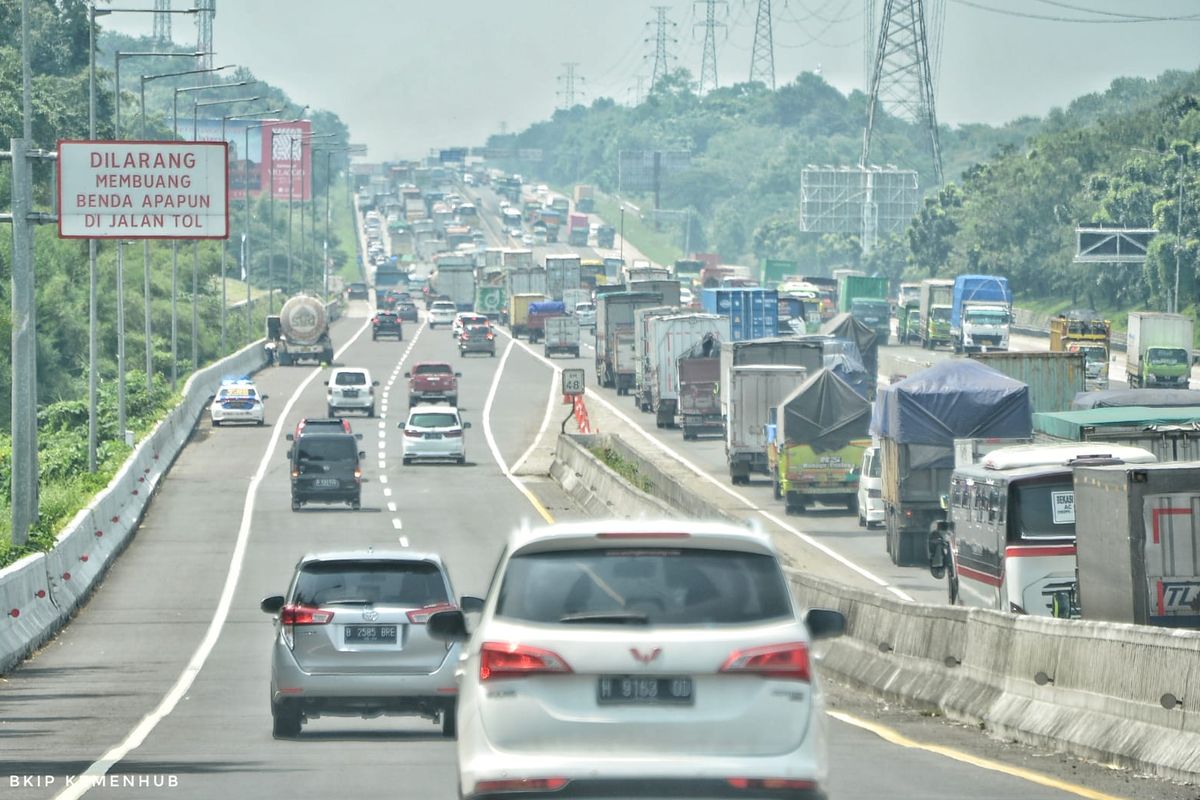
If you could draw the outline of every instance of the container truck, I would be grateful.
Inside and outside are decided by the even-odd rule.
[[[767,429],[767,458],[775,499],[785,499],[787,512],[803,513],[814,501],[824,504],[844,504],[850,514],[858,514],[859,469],[865,450],[871,446],[870,433],[871,404],[829,369],[822,369],[809,377],[784,398],[770,413]]]
[[[546,296],[541,293],[517,293],[508,295],[508,308],[506,317],[503,321],[507,323],[514,338],[518,338],[529,333],[529,309],[531,304],[546,301]]]
[[[476,293],[473,311],[478,314],[482,314],[493,320],[499,320],[502,316],[507,305],[507,293],[505,287],[501,285],[487,285],[481,284],[476,287]]]
[[[533,255],[533,251],[528,249],[505,249],[502,254],[502,265],[505,270],[509,270],[522,268],[527,269],[534,268]]]
[[[928,539],[932,526],[944,519],[942,496],[948,491],[950,475],[954,467],[954,439],[959,438],[1030,438],[1032,427],[1028,386],[974,360],[944,360],[902,381],[879,389],[871,424],[871,434],[880,441],[887,552],[894,563],[905,566],[928,565]]]
[[[950,335],[956,352],[1007,350],[1011,323],[1012,294],[1006,277],[991,275],[959,275],[954,282],[950,322]]]
[[[611,249],[615,246],[616,230],[614,226],[606,224],[601,224],[597,230],[597,248]]]
[[[720,341],[715,337],[707,337],[677,359],[676,365],[679,396],[678,400],[676,423],[681,429],[684,440],[694,440],[704,434],[715,434],[725,437],[724,421],[721,411],[719,392],[720,388]]]
[[[1111,338],[1111,322],[1089,315],[1072,314],[1053,318],[1050,322],[1050,352],[1082,353],[1086,360],[1086,390],[1107,390],[1109,385],[1109,365]]]
[[[1070,409],[1076,395],[1086,389],[1086,367],[1083,353],[1051,352],[1003,352],[999,353],[973,353],[969,357],[1029,386],[1030,407],[1034,413],[1043,412],[1066,411]]]
[[[731,417],[740,414],[730,393],[735,384],[734,369],[745,366],[777,366],[793,368],[789,375],[804,374],[811,375],[823,368],[823,346],[821,342],[787,338],[765,338],[751,341],[730,340],[722,343],[720,349],[721,369],[720,402],[726,428],[726,451],[732,481],[736,484],[748,482],[751,472],[768,473],[765,446],[765,426],[769,409],[773,407],[802,381],[796,380],[786,391],[771,395],[773,399],[761,407],[760,417],[738,416],[739,424],[745,426],[747,418],[759,419],[760,430],[756,433],[743,430],[733,431],[730,426]]]
[[[843,274],[838,279],[837,289],[838,311],[844,313],[850,312],[853,302],[858,299],[873,299],[887,301],[888,295],[888,281],[886,277],[871,277],[860,274]]]
[[[530,343],[535,343],[542,340],[545,334],[545,323],[548,319],[558,317],[565,317],[565,308],[563,303],[557,300],[547,299],[542,301],[537,301],[530,303],[525,327]]]
[[[926,279],[921,282],[919,309],[919,337],[922,348],[932,350],[939,346],[953,346],[950,325],[955,281],[946,279]]]
[[[581,285],[581,261],[580,256],[573,254],[555,254],[545,256],[546,287],[544,291],[551,298],[557,300],[564,300],[564,291],[579,289]]]
[[[635,292],[649,292],[661,294],[663,304],[677,306],[681,305],[681,283],[677,280],[660,278],[658,279],[636,279],[627,285],[627,290]]]
[[[574,202],[576,210],[586,215],[594,210],[594,186],[585,184],[577,184],[574,188]]]
[[[577,359],[580,353],[580,331],[579,326],[573,317],[562,315],[544,318],[543,324],[545,340],[544,345],[544,355],[549,358],[558,353],[566,353]]]
[[[642,384],[647,402],[645,408],[655,414],[657,428],[666,428],[675,425],[679,399],[679,379],[677,364],[680,357],[708,339],[719,342],[727,340],[729,335],[729,318],[708,314],[680,313],[676,310],[662,315],[649,316],[644,322],[643,351],[639,353],[643,366]]]
[[[1108,442],[1145,448],[1156,455],[1161,462],[1200,460],[1200,407],[1174,407],[1152,408],[1133,406],[1122,406],[1060,412],[1037,413],[1032,416],[1035,440],[1047,442]]]
[[[1152,312],[1130,312],[1128,319],[1126,358],[1126,374],[1130,388],[1168,388],[1189,389],[1193,339],[1193,321],[1184,315]]]
[[[680,309],[676,306],[663,304],[640,308],[635,311],[633,328],[635,361],[634,377],[632,392],[634,400],[640,411],[651,412],[650,391],[646,376],[648,363],[651,357],[651,339],[649,330],[652,319],[679,313]]]
[[[701,293],[701,307],[706,313],[728,316],[730,320],[730,341],[741,341],[779,336],[779,295],[777,290],[753,287],[739,288],[704,288]]]
[[[661,304],[662,297],[660,293],[619,291],[598,295],[596,305],[596,323],[595,364],[597,381],[601,386],[616,389],[619,395],[627,395],[633,386],[635,367],[634,334],[635,313],[637,309]]]
[[[475,268],[472,261],[463,257],[449,257],[438,260],[433,277],[433,282],[438,295],[447,295],[461,312],[473,310],[476,297],[476,287]],[[459,259],[468,262],[459,264]]]
[[[769,474],[767,455],[767,425],[771,410],[803,383],[810,373],[804,367],[784,364],[754,364],[722,369],[721,400],[726,429],[725,446],[731,484],[749,484],[751,473]]]
[[[622,267],[622,281],[627,288],[633,283],[639,281],[653,281],[668,280],[672,278],[670,270],[665,267],[652,267],[649,262],[639,263],[635,261],[633,265]]]
[[[1178,628],[1200,628],[1200,533],[1200,465],[1192,463],[1080,467],[1075,469],[1073,511],[1080,534],[1077,541],[1078,601],[1083,619]]]
[[[528,293],[547,294],[547,275],[544,267],[514,267],[505,273],[505,283],[508,295]]]
[[[587,214],[579,214],[571,213],[568,218],[568,233],[567,242],[570,246],[581,247],[586,247],[588,244],[589,230],[589,219]]]
[[[329,334],[329,322],[326,307],[319,298],[306,295],[297,295],[288,299],[280,310],[277,325],[268,324],[268,333],[275,333],[274,340],[277,361],[280,366],[287,366],[307,361],[331,365],[334,356],[332,343]]]
[[[376,290],[377,296],[382,296],[387,289],[394,288],[402,288],[408,283],[408,274],[400,265],[398,260],[390,260],[374,268],[374,286]]]

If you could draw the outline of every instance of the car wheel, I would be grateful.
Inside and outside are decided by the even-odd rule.
[[[459,465],[465,465],[466,461],[465,455],[456,457],[456,463]]]
[[[335,417],[335,412],[336,410],[334,406],[327,406],[327,416],[331,418]]]
[[[213,427],[220,427],[221,423],[219,420],[214,419],[212,422]]]
[[[458,398],[456,394],[455,396],[448,397],[448,401],[451,406],[457,407],[457,402]]]
[[[864,528],[869,527],[865,520],[863,516],[859,514],[857,519],[859,528]]]
[[[279,739],[295,738],[299,736],[302,724],[302,717],[299,707],[290,703],[273,703],[272,708],[273,730],[272,728],[273,737]]]
[[[265,425],[265,418],[257,421],[257,425],[261,427]]]
[[[375,405],[371,405],[367,411],[367,418],[373,418],[376,413]]]
[[[376,334],[373,332],[372,337],[372,341],[377,341],[378,338]]]
[[[442,712],[442,719],[441,724],[443,737],[448,738],[455,738],[457,733],[456,714],[456,701]]]
[[[300,510],[302,503],[296,499],[292,499],[291,504],[291,508],[293,512]]]
[[[360,498],[356,498],[350,502],[350,508],[355,511],[361,510],[361,502]]]

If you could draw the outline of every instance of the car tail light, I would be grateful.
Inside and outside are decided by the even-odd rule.
[[[807,682],[811,680],[809,654],[807,644],[800,642],[794,642],[733,651],[719,671],[757,674],[766,677],[781,679],[796,680]]]
[[[405,428],[404,433],[405,436],[411,438],[420,438],[422,434],[419,430],[407,428]]]
[[[469,333],[468,333],[464,331],[461,336],[462,341],[468,341],[470,337]]]
[[[570,781],[565,778],[528,778],[524,779],[506,779],[477,782],[475,786],[476,795],[545,791],[557,791],[565,787]]]
[[[486,338],[489,340],[493,340],[495,337],[493,333],[489,332],[488,334],[487,332]]]
[[[511,643],[493,642],[486,642],[481,645],[479,674],[481,681],[503,678],[523,677],[528,675],[552,673],[566,674],[573,671],[561,657],[550,651],[539,648]]]
[[[291,472],[291,477],[296,478],[300,477],[300,471],[297,469],[293,469]]]
[[[354,476],[356,480],[361,479],[362,475],[362,471],[361,467],[355,467],[354,472]]]
[[[463,432],[460,428],[455,430],[449,430],[444,432],[444,438],[460,438],[463,436]]]
[[[450,610],[454,610],[458,607],[452,603],[436,603],[418,609],[407,612],[407,616],[410,623],[415,624],[425,624],[433,614]]]
[[[334,613],[313,607],[301,605],[288,605],[283,607],[280,614],[280,623],[288,625],[321,625],[328,624],[334,618]]]
[[[733,777],[725,779],[730,788],[739,789],[764,790],[787,790],[796,791],[815,790],[818,786],[816,782],[807,780],[778,778],[744,778]]]

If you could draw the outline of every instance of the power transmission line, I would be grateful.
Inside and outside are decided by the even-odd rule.
[[[758,8],[756,17],[749,82],[761,81],[771,89],[775,89],[774,49],[771,0],[758,0]]]
[[[651,92],[670,71],[669,62],[668,42],[677,43],[675,39],[668,34],[668,28],[676,25],[665,16],[670,9],[669,6],[656,6],[652,8],[656,13],[656,19],[646,25],[655,25],[655,49],[653,59],[653,69],[651,77]]]
[[[576,75],[576,69],[580,64],[577,62],[564,62],[565,73],[557,77],[559,82],[563,88],[557,92],[557,96],[563,98],[564,104],[559,108],[568,109],[573,108],[576,104],[576,81],[584,82],[584,78],[580,76]]]
[[[1065,17],[1014,11],[1009,9],[999,8],[968,0],[951,0],[957,4],[993,13],[1022,18],[1046,21],[1074,23],[1103,24],[1127,24],[1180,21],[1200,21],[1200,14],[1172,16],[1101,18]],[[1098,14],[1105,13],[1093,9],[1080,9]],[[1065,7],[1061,3],[1058,7]]]
[[[694,5],[702,2],[705,6],[705,34],[699,85],[698,90],[701,95],[718,87],[716,39],[716,28],[725,26],[716,20],[716,8],[718,4],[725,5],[725,0],[694,0]]]
[[[156,48],[166,46],[172,43],[171,20],[171,0],[155,0],[153,20],[153,41]]]
[[[884,105],[887,112],[925,128],[928,136],[935,177],[938,184],[942,184],[942,167],[924,10],[924,0],[884,0],[883,10],[869,93],[868,113],[861,158],[861,166],[869,167],[871,142],[876,116]]]

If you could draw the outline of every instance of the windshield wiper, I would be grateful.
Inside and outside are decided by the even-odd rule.
[[[608,624],[630,624],[645,625],[649,624],[649,618],[644,614],[629,612],[581,612],[564,616],[559,619],[559,623],[585,623]]]
[[[374,601],[368,599],[352,598],[343,599],[323,601],[319,604],[324,606],[335,605],[373,605]]]

